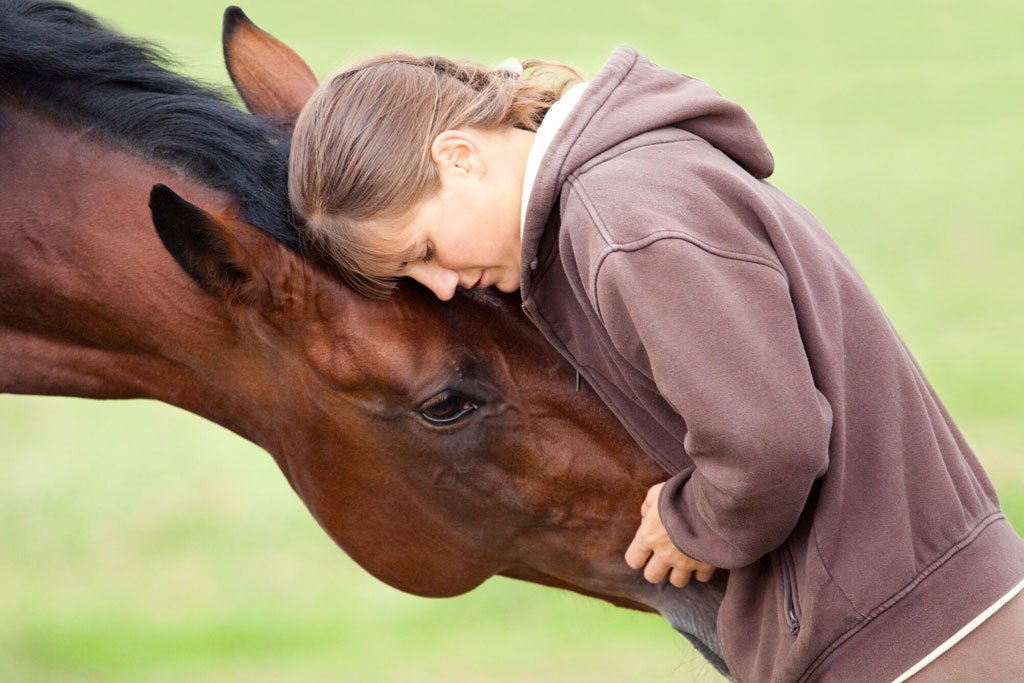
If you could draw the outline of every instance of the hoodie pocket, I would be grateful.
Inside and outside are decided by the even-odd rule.
[[[790,635],[795,637],[799,633],[800,627],[799,596],[797,589],[795,564],[788,540],[780,548],[779,554],[781,563],[784,599],[783,604],[784,616]]]

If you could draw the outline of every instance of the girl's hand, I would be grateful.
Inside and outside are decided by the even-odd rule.
[[[634,538],[625,554],[625,560],[630,567],[637,570],[644,568],[644,578],[651,583],[660,583],[668,575],[670,584],[680,588],[689,582],[691,573],[695,572],[697,580],[703,582],[709,582],[716,568],[687,556],[676,548],[670,539],[661,521],[658,509],[658,500],[664,482],[650,488],[641,507],[642,520]]]

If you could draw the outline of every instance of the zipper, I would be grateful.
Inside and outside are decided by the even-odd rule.
[[[588,380],[592,389],[601,399],[604,404],[612,413],[618,421],[649,456],[666,472],[678,470],[678,464],[673,459],[665,457],[660,451],[649,444],[640,433],[636,433],[629,420],[625,419],[613,402],[607,399],[604,393],[594,384]],[[574,367],[573,359],[567,350],[557,345],[553,345],[560,354]],[[540,329],[526,305],[522,304],[523,312],[532,323]],[[582,386],[582,379],[580,373],[576,369],[578,388]]]
[[[539,330],[540,328],[532,314],[524,302],[521,306],[523,312],[530,322]],[[575,389],[578,393],[581,390],[582,382],[581,374],[579,370],[574,368],[575,370]]]
[[[784,596],[784,616],[791,636],[796,636],[800,629],[800,617],[798,609],[798,596],[795,578],[796,574],[795,565],[788,541],[780,547]]]

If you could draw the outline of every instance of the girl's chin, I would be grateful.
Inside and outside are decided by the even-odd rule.
[[[485,269],[477,286],[482,289],[492,286],[501,291],[506,293],[510,293],[518,291],[520,287],[517,271],[512,276],[508,276],[508,271],[500,268]]]
[[[494,286],[501,291],[505,293],[512,293],[518,291],[520,288],[520,284],[517,277],[513,281],[503,281],[495,282]]]

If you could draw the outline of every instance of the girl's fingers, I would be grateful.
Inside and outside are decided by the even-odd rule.
[[[671,568],[669,564],[657,555],[653,555],[644,569],[644,578],[650,583],[654,584],[661,583]]]
[[[691,570],[687,569],[681,569],[677,567],[673,567],[669,575],[669,582],[674,586],[678,588],[682,588],[687,585],[690,579]]]
[[[635,570],[641,569],[644,566],[651,554],[651,549],[641,539],[640,529],[639,529],[624,556],[628,566]]]
[[[701,582],[706,582],[710,580],[715,572],[715,567],[704,564],[696,570],[695,575],[696,579]]]
[[[657,504],[661,490],[664,484],[662,483],[651,487],[647,493],[641,507],[641,516],[645,516],[649,510]]]

